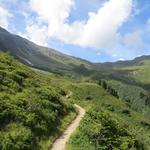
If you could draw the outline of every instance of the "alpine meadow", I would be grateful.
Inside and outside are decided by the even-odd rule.
[[[47,0],[43,1],[39,0],[0,0],[0,150],[150,150],[150,43],[150,6],[148,0],[92,0],[94,1],[86,0]]]

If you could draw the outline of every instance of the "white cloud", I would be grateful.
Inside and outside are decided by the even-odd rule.
[[[123,58],[119,58],[118,61],[125,61],[125,59]]]
[[[9,18],[12,17],[12,14],[9,13],[7,9],[6,9],[1,6],[0,7],[0,26],[7,29],[9,24]]]
[[[36,43],[37,44],[45,46],[48,46],[48,42],[46,41],[48,41],[47,32],[47,28],[46,26],[42,26],[38,24],[29,23],[26,28],[25,30],[27,31],[24,33],[18,33],[19,35],[32,41]]]
[[[33,11],[38,15],[38,19],[42,22],[48,24],[48,31],[47,36],[56,38],[68,44],[73,44],[78,45],[83,47],[106,48],[114,47],[117,41],[120,37],[118,31],[118,30],[122,25],[128,18],[131,12],[132,8],[132,0],[110,0],[104,3],[95,14],[94,12],[89,12],[89,16],[88,20],[76,21],[75,21],[71,24],[68,23],[68,18],[70,14],[72,8],[76,6],[74,0],[54,0],[56,1],[48,0],[43,0],[45,1],[37,0],[29,0],[29,3],[32,11]],[[35,25],[32,27],[36,27]]]

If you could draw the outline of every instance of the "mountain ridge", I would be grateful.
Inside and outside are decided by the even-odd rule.
[[[0,27],[0,50],[5,51],[3,52],[8,52],[16,58],[18,59],[25,64],[35,68],[45,70],[45,71],[69,73],[83,74],[83,75],[87,74],[87,75],[91,73],[91,71],[100,71],[104,70],[105,71],[124,68],[138,65],[142,65],[142,61],[145,60],[150,60],[150,55],[146,55],[139,57],[136,58],[132,60],[120,61],[112,62],[98,63],[94,63],[90,61],[65,54],[51,48],[40,46],[20,36],[11,33],[4,29]]]
[[[70,120],[74,118],[76,114],[73,104],[78,104],[84,108],[87,112],[80,125],[79,128],[68,143],[70,150],[85,149],[96,149],[103,146],[106,149],[113,149],[113,147],[117,149],[140,149],[149,150],[150,146],[150,95],[149,91],[150,87],[150,68],[149,70],[150,61],[149,56],[145,56],[139,57],[131,61],[121,61],[114,63],[101,63],[97,64],[78,58],[66,55],[52,49],[36,45],[28,40],[12,34],[3,29],[0,32],[0,49],[3,49],[4,53],[0,51],[0,99],[1,103],[0,107],[1,112],[0,117],[1,122],[0,139],[0,149],[30,150],[47,149],[52,143],[66,127]],[[25,64],[21,63],[5,52],[8,52]],[[32,67],[37,69],[28,68],[27,65]],[[110,142],[114,146],[110,148]],[[56,73],[60,73],[63,72],[60,76]],[[46,72],[40,70],[50,71]],[[70,73],[69,77],[67,73]]]
[[[49,49],[54,52],[58,54],[59,54],[70,57],[81,60],[86,61],[90,63],[97,64],[110,64],[121,63],[125,62],[134,61],[138,59],[145,58],[147,59],[148,58],[149,60],[150,56],[150,55],[144,55],[133,58],[135,59],[125,60],[118,60],[113,62],[109,61],[103,62],[93,62],[82,58],[73,56],[71,55],[65,54],[59,51],[52,48],[47,47],[39,45],[27,39],[15,34],[11,33],[5,29],[0,26],[0,31],[2,31],[10,34],[13,35],[17,36],[30,42],[40,47],[42,47],[48,49]]]
[[[28,40],[17,35],[12,34],[6,30],[2,28],[0,28],[0,49],[5,52],[8,52],[16,58],[28,65],[33,67],[42,69],[50,71],[60,70],[59,69],[64,71],[69,70],[73,70],[76,63],[80,63],[76,65],[78,66],[81,64],[86,64],[84,65],[88,66],[92,65],[88,61],[78,58],[67,55],[50,48],[40,46]]]

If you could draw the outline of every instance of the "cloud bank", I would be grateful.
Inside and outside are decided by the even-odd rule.
[[[12,14],[9,13],[9,11],[1,6],[0,7],[0,26],[7,29],[9,25],[9,18],[12,17]]]
[[[87,47],[101,49],[105,49],[115,47],[120,37],[119,31],[118,31],[121,26],[122,26],[124,22],[126,22],[131,13],[133,4],[132,0],[110,0],[104,3],[97,11],[98,12],[89,12],[88,15],[88,20],[76,21],[69,23],[68,18],[72,9],[75,8],[75,1],[73,0],[54,0],[56,1],[48,0],[43,0],[45,1],[37,0],[29,0],[30,11],[34,12],[37,16],[36,20],[40,21],[40,24],[46,24],[46,27],[44,27],[45,32],[44,30],[43,34],[44,34],[50,38],[54,38],[60,40],[66,44],[72,44],[80,46],[85,48]],[[36,29],[32,27],[38,27],[35,25],[31,25],[33,26],[28,25],[27,30],[26,30],[28,35],[33,36],[30,38],[34,40],[34,36],[30,35],[30,32],[33,33],[32,31]],[[35,40],[39,42],[37,43],[43,43],[45,39],[41,38],[41,42],[37,40]],[[37,35],[35,35],[35,38],[37,38]],[[48,31],[45,33],[46,29]],[[37,24],[36,21],[35,24]]]
[[[141,16],[138,15],[144,15],[145,9],[145,5],[140,6],[138,0],[104,0],[101,2],[99,2],[99,9],[96,4],[96,8],[88,8],[91,6],[87,5],[79,6],[80,1],[72,0],[29,0],[22,0],[24,1],[16,0],[0,0],[0,25],[5,28],[12,31],[14,25],[14,32],[40,45],[48,46],[52,46],[48,44],[51,44],[61,49],[58,45],[62,45],[63,49],[73,49],[78,48],[84,51],[90,51],[97,57],[103,57],[105,54],[115,60],[120,59],[118,58],[130,59],[136,56],[149,53],[149,43],[150,21],[148,14],[144,22]],[[79,9],[83,9],[84,14],[79,14]],[[143,24],[136,22],[141,20]],[[93,12],[88,10],[93,10]],[[87,13],[87,16],[84,15]],[[80,20],[76,20],[76,18]],[[15,16],[12,18],[10,17]]]

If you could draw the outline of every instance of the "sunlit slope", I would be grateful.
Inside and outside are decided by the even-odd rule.
[[[3,150],[37,150],[41,148],[46,140],[47,142],[48,146],[52,143],[54,139],[58,136],[70,121],[72,119],[70,114],[74,111],[73,107],[62,100],[65,95],[65,91],[61,88],[50,84],[51,79],[48,75],[32,71],[32,70],[20,63],[12,57],[7,54],[0,52],[0,142],[0,149]],[[69,117],[68,120],[64,119],[67,115]]]
[[[0,27],[0,51],[8,52],[16,58],[20,60],[22,62],[30,66],[44,70],[53,72],[74,73],[78,73],[78,67],[82,66],[80,65],[84,65],[85,66],[81,69],[85,69],[86,72],[88,70],[86,69],[91,69],[91,63],[85,60],[73,57],[62,53],[50,48],[46,47],[40,46],[28,40],[17,35],[12,34],[6,30]]]

